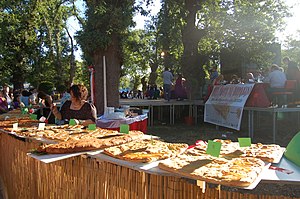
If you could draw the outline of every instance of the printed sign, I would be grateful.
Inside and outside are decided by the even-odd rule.
[[[88,130],[96,130],[96,124],[89,124],[88,126]]]
[[[70,119],[69,124],[71,126],[73,126],[77,124],[75,120],[74,119]]]
[[[45,128],[45,123],[39,123],[38,128],[38,130],[44,130]]]
[[[240,130],[241,121],[242,117],[243,109],[248,98],[255,84],[229,84],[227,85],[220,85],[214,86],[213,90],[208,100],[205,104],[204,121],[221,126],[238,130]]]
[[[247,147],[251,146],[251,138],[238,138],[238,140],[240,147]]]
[[[14,123],[13,126],[13,130],[18,130],[18,123]]]
[[[211,140],[209,140],[208,143],[206,153],[215,157],[219,157],[221,148],[221,143],[219,142],[215,142]]]
[[[129,125],[127,124],[120,124],[120,133],[128,134],[129,132]]]
[[[37,115],[35,114],[30,114],[30,119],[35,120],[37,120]]]

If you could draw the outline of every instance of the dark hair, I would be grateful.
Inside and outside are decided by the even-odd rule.
[[[26,96],[27,97],[31,95],[31,94],[28,90],[24,90],[21,92],[22,96]]]
[[[72,85],[70,88],[70,93],[71,91],[73,95],[76,99],[81,100],[86,100],[88,95],[88,91],[86,87],[83,85],[78,84],[76,85]]]
[[[13,97],[13,102],[18,102],[18,97],[20,97],[20,94],[19,93],[15,93]]]
[[[45,99],[47,95],[45,92],[41,91],[39,92],[38,93],[37,97],[43,99]]]
[[[46,107],[50,107],[50,106],[53,101],[51,96],[42,91],[38,92],[38,96],[37,94],[38,100],[39,98],[45,100],[45,103]]]

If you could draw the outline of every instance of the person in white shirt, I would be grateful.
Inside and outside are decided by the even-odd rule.
[[[267,91],[269,98],[272,101],[274,101],[274,96],[271,94],[274,92],[279,92],[284,91],[285,84],[286,80],[287,80],[286,75],[281,69],[278,65],[274,64],[271,67],[270,72],[266,78],[264,78],[264,82],[269,83],[270,85],[269,89]]]
[[[171,95],[171,88],[173,84],[173,74],[168,70],[170,69],[166,68],[162,75],[163,77],[163,83],[164,95],[164,99],[170,101]]]
[[[31,104],[33,104],[33,105],[37,104],[37,96],[38,94],[37,89],[33,88],[32,87],[29,91],[31,94],[29,97]]]
[[[280,69],[280,67],[275,64],[274,63],[271,67],[270,72],[266,78],[265,77],[264,82],[268,83],[270,84],[270,88],[274,88],[275,89],[279,88],[280,89],[284,88],[286,80],[287,80],[285,73]]]

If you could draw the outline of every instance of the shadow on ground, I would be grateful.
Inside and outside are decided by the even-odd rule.
[[[229,139],[236,142],[239,137],[249,137],[248,124],[248,118],[244,116],[242,119],[241,130],[236,130],[223,127],[217,127],[216,125],[205,123],[202,120],[195,125],[186,125],[182,120],[175,121],[175,125],[171,125],[166,122],[162,122],[156,121],[153,126],[148,126],[148,134],[155,135],[168,142],[175,142],[186,143],[190,145],[195,143],[195,141],[200,140],[206,140],[218,138],[219,139]],[[276,128],[277,130],[275,143],[281,146],[285,147],[290,141],[296,133],[300,131],[300,127],[298,115],[297,113],[286,113],[277,116]],[[271,114],[266,113],[262,113],[262,114],[254,116],[254,135],[252,141],[254,143],[259,143],[269,144],[273,143],[273,119]]]

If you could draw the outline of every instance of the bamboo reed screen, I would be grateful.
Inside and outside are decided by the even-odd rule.
[[[4,133],[0,133],[0,176],[3,180],[9,199],[97,199],[158,199],[162,198],[169,199],[209,199],[213,198],[232,199],[290,199],[292,198],[281,196],[259,195],[221,190],[215,187],[207,186],[205,193],[202,193],[202,189],[194,184],[178,177],[148,174],[110,163],[82,156],[75,157],[48,164],[38,161],[26,155],[26,151],[35,148],[40,144],[38,142],[22,141]]]

